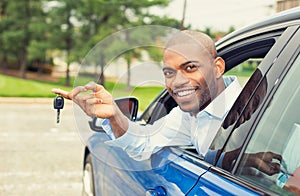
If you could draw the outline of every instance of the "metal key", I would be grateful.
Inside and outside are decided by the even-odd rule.
[[[63,109],[64,105],[64,99],[61,95],[57,95],[54,99],[53,106],[54,104],[54,109],[58,110],[57,111],[57,123],[59,123],[60,109]]]

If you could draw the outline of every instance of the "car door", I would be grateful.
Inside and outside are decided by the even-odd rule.
[[[227,116],[215,139],[210,148],[213,151],[219,150],[222,152],[211,168],[204,174],[200,178],[197,184],[189,194],[192,195],[204,193],[210,195],[227,193],[232,195],[287,195],[299,194],[300,180],[299,172],[300,160],[299,152],[300,128],[300,119],[299,115],[300,107],[300,45],[300,34],[299,27],[296,25],[288,28],[276,42],[270,52],[265,58],[257,70],[250,79]],[[281,171],[272,175],[263,170],[261,164],[257,167],[249,166],[249,155],[257,155],[262,152],[265,157],[267,152],[271,152],[282,156],[282,160],[270,159],[266,163],[276,162],[280,165]],[[226,153],[237,151],[232,162],[226,164],[218,165],[218,161],[225,160]],[[243,194],[237,191],[244,191]],[[250,82],[256,78],[255,82]]]
[[[88,144],[89,144],[88,148],[92,150],[92,157],[93,163],[95,191],[96,195],[186,195],[197,181],[199,176],[207,170],[206,164],[195,167],[195,163],[191,161],[193,158],[186,158],[178,148],[165,148],[154,154],[150,159],[143,161],[136,161],[128,156],[128,154],[118,147],[110,147],[104,143],[110,139],[104,132],[99,132],[90,137]]]

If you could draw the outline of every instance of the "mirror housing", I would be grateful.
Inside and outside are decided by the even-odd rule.
[[[124,97],[116,99],[115,98],[115,102],[118,106],[121,111],[126,117],[132,121],[135,121],[137,117],[138,109],[138,99],[134,97]],[[94,131],[98,132],[102,132],[104,131],[101,126],[103,119],[95,117],[93,117],[92,121],[89,121],[90,128]]]
[[[135,121],[137,117],[138,109],[138,99],[134,97],[125,97],[121,98],[115,99],[116,104],[117,104],[121,111],[126,117],[132,121]]]

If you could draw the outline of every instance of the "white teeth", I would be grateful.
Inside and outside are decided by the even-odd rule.
[[[177,92],[177,95],[180,97],[182,97],[193,93],[194,92],[196,91],[194,90],[187,90],[183,91]]]

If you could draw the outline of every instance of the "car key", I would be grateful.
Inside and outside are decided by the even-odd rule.
[[[57,95],[54,99],[53,106],[54,104],[54,109],[58,110],[57,111],[57,123],[59,123],[60,119],[59,121],[60,115],[60,109],[63,109],[64,105],[64,99],[61,95]]]

